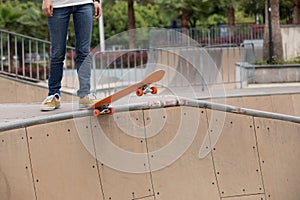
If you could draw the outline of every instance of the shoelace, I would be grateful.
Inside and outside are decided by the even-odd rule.
[[[90,93],[88,96],[88,97],[90,100],[94,100],[97,99],[97,98],[95,93]]]
[[[53,99],[54,98],[55,98],[56,93],[55,95],[51,95],[46,98],[43,102],[44,103],[50,103]]]
[[[54,95],[51,95],[49,96],[45,99],[43,103],[48,103],[52,101],[54,97]]]

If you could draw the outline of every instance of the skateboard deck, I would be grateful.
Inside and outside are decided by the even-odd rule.
[[[144,94],[150,93],[155,94],[157,93],[157,88],[153,86],[149,86],[153,83],[160,81],[163,77],[166,71],[162,70],[158,70],[153,72],[146,77],[141,81],[127,87],[119,91],[100,100],[94,104],[88,107],[87,109],[94,109],[94,116],[98,116],[101,114],[110,113],[108,114],[113,114],[114,112],[113,108],[109,107],[111,103],[118,100],[123,97],[130,94],[130,93],[135,92],[137,96],[141,96]]]

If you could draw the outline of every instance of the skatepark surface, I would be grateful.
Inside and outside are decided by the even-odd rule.
[[[163,49],[150,56],[150,63],[143,72],[146,74],[159,64],[168,72],[161,84],[162,88],[157,96],[145,96],[141,98],[130,95],[112,104],[116,112],[113,116],[108,114],[94,117],[92,110],[78,110],[78,100],[72,94],[75,88],[63,88],[61,108],[50,112],[40,112],[40,103],[47,95],[47,82],[36,84],[0,75],[0,200],[189,200],[300,200],[300,83],[270,84],[258,84],[250,85],[254,80],[247,82],[247,88],[234,89],[243,85],[237,76],[234,63],[241,61],[239,47],[223,51],[219,49],[203,50],[198,48],[167,50]],[[75,80],[70,70],[63,81],[70,85]],[[100,81],[120,80],[125,77],[120,77],[101,77]],[[205,80],[210,88],[200,87],[199,80]],[[204,56],[194,59],[199,54]]]
[[[300,95],[297,87],[277,91],[273,88],[241,90],[226,98],[226,104],[222,104],[219,97],[214,100],[207,97],[202,100],[188,99],[172,96],[145,97],[138,100],[132,98],[117,102],[113,105],[116,109],[115,115],[102,115],[96,119],[89,110],[79,111],[75,100],[63,102],[61,108],[51,112],[39,112],[40,103],[4,103],[0,105],[1,112],[0,125],[0,188],[1,200],[66,200],[70,199],[125,200],[159,200],[193,200],[198,199],[221,200],[298,200],[300,196],[300,173],[299,169],[300,159]],[[249,95],[255,91],[260,91],[258,95]]]

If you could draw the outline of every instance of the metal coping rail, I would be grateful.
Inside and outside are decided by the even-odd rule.
[[[142,110],[164,108],[180,106],[184,106],[209,109],[226,112],[239,114],[252,116],[257,117],[273,119],[278,120],[287,121],[300,124],[300,117],[296,116],[289,115],[276,113],[245,108],[216,103],[205,101],[178,97],[174,97],[173,99],[144,102],[125,105],[115,106],[114,108],[115,112],[122,112],[138,110]],[[18,121],[6,122],[0,123],[0,132],[6,131],[14,129],[25,128],[31,126],[58,121],[89,116],[92,116],[93,114],[92,110],[80,110],[74,111],[47,116],[37,117],[26,119],[16,120]]]

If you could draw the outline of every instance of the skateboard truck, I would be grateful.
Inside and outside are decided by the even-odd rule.
[[[105,104],[99,107],[96,107],[94,110],[94,116],[97,117],[102,114],[111,114],[111,116],[114,112],[114,109],[111,107],[109,107],[109,104]]]
[[[143,96],[141,95],[149,93],[153,94],[156,94],[157,92],[157,88],[152,86],[151,88],[150,85],[151,84],[146,84],[136,90],[136,95],[139,96]]]

